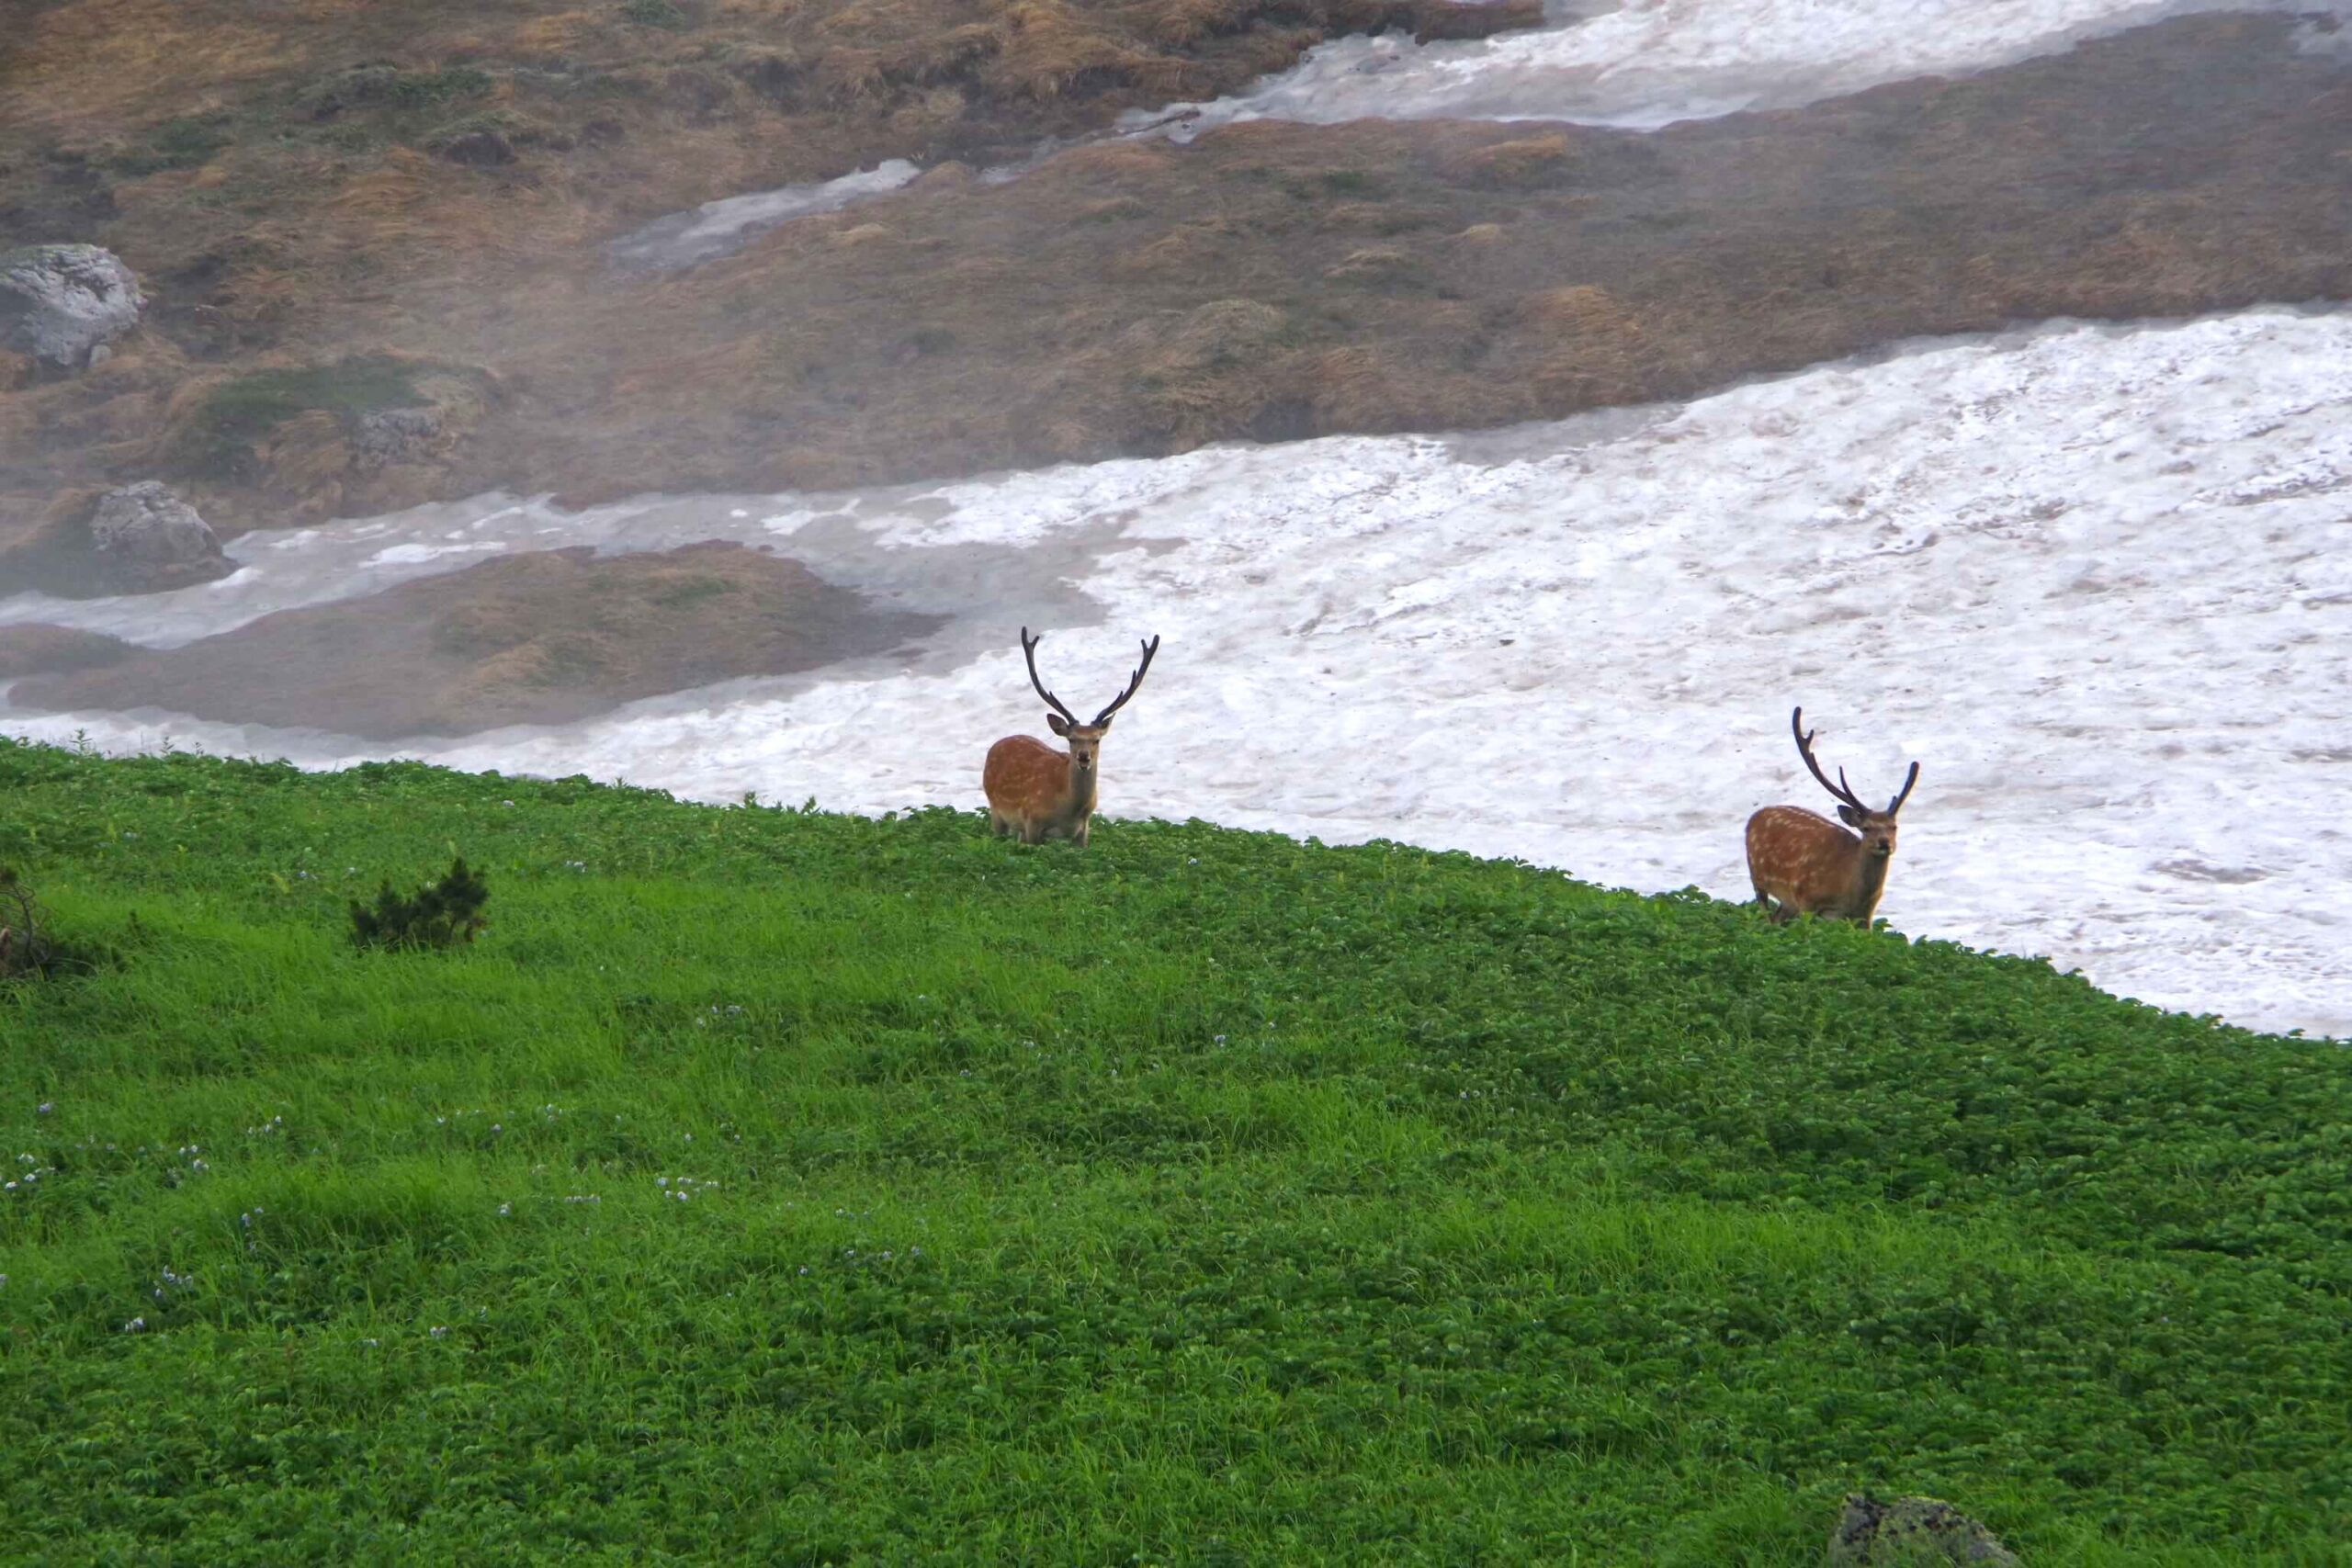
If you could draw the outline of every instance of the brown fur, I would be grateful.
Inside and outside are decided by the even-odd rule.
[[[1017,834],[1023,843],[1035,844],[1050,837],[1066,837],[1084,848],[1095,807],[1099,746],[1107,727],[1070,726],[1051,715],[1047,722],[1070,740],[1072,751],[1063,752],[1033,737],[1021,734],[1001,739],[989,749],[984,765],[983,788],[989,804],[992,828],[998,832]]]
[[[1753,814],[1746,830],[1747,858],[1757,901],[1781,921],[1807,913],[1869,926],[1882,893],[1897,839],[1897,815],[1917,783],[1920,766],[1913,762],[1901,790],[1883,810],[1867,807],[1850,787],[1841,767],[1834,784],[1812,752],[1813,732],[1804,729],[1801,706],[1792,711],[1791,730],[1800,755],[1816,782],[1838,800],[1838,816],[1853,832],[1809,810],[1791,806],[1769,807]]]
[[[1791,806],[1774,806],[1757,810],[1747,824],[1746,840],[1748,864],[1758,902],[1774,909],[1775,919],[1787,919],[1803,913],[1869,924],[1881,897],[1897,834],[1894,818],[1873,812],[1865,820],[1860,837],[1811,810]]]

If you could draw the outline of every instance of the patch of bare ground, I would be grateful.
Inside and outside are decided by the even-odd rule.
[[[403,584],[369,597],[270,615],[235,630],[166,651],[132,650],[97,667],[24,680],[10,694],[18,708],[82,711],[153,708],[220,721],[321,729],[371,739],[466,734],[506,725],[562,723],[589,716],[627,702],[744,676],[784,674],[889,650],[937,626],[935,617],[876,610],[855,592],[824,582],[797,562],[716,540],[667,552],[596,558],[584,548],[509,557]],[[13,644],[0,633],[0,659]]]
[[[134,646],[109,636],[70,627],[42,624],[23,624],[0,626],[0,682],[37,673],[57,673],[96,668],[114,663],[136,652]]]

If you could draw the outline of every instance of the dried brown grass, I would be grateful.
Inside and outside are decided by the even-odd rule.
[[[1588,284],[1541,291],[1528,299],[1524,316],[1537,344],[1532,383],[1539,397],[1551,401],[1590,407],[1635,399],[1656,353],[1637,316],[1607,290]]]
[[[267,434],[257,451],[269,490],[289,504],[299,518],[308,521],[332,514],[344,500],[345,481],[352,468],[353,452],[345,439],[343,421],[324,410],[311,410],[276,424]]]
[[[1057,98],[1089,76],[1101,79],[1104,85],[1127,78],[1143,62],[1144,56],[1102,33],[1085,14],[1058,0],[1016,0],[1004,17],[999,48],[984,71],[984,80],[994,91],[1016,97],[1043,101]]]
[[[1471,149],[1448,163],[1447,173],[1464,183],[1507,187],[1518,187],[1551,184],[1569,175],[1576,164],[1567,134],[1555,132],[1506,141]]]
[[[1094,63],[1165,50],[1156,27],[1193,38],[1203,69],[1222,70],[1282,29],[1216,30],[1257,7],[938,0],[934,26],[1001,29],[1001,51],[888,61],[915,0],[712,0],[702,28],[760,27],[763,47],[798,62],[789,113],[746,87],[713,119],[661,87],[684,55],[633,62],[618,134],[478,171],[403,146],[309,161],[240,146],[216,160],[228,183],[152,179],[124,210],[134,237],[178,226],[170,265],[215,257],[202,309],[222,320],[223,375],[384,349],[510,371],[515,394],[467,413],[436,473],[341,474],[323,427],[271,436],[266,493],[215,497],[231,525],[338,484],[348,507],[431,483],[448,492],[502,483],[603,496],[654,486],[821,487],[1251,437],[1480,424],[1681,394],[1916,333],[1973,330],[2055,310],[2107,317],[2352,293],[2352,206],[2344,202],[2332,69],[2291,54],[2278,33],[2179,23],[2005,73],[1883,91],[1826,108],[1632,137],[1574,128],[1449,124],[1227,127],[1184,149],[1113,142],[1061,155],[1015,185],[984,187],[951,165],[880,205],[787,225],[735,257],[650,283],[606,276],[594,241],[654,210],[790,177],[831,173],[979,121],[1033,131],[1076,107],[1023,95],[1094,90]],[[0,439],[41,453],[43,484],[130,477],[120,429],[141,417],[172,430],[193,367],[153,364],[112,388],[43,383],[0,394]],[[2154,195],[2117,140],[2159,116],[2180,150]],[[877,56],[860,108],[835,106],[821,62],[860,49]],[[510,39],[521,22],[474,17],[472,32]],[[662,34],[637,46],[657,51],[710,42]],[[512,108],[561,128],[559,111],[520,99]],[[256,164],[307,199],[251,185]],[[964,73],[910,86],[893,71]],[[990,85],[1008,59],[1034,76]],[[260,218],[217,216],[252,197]]]
[[[211,96],[298,64],[305,51],[282,30],[252,21],[236,7],[197,0],[76,0],[18,16],[11,27],[24,28],[6,61],[9,118],[23,127],[86,133],[110,121],[138,120],[187,111]]]

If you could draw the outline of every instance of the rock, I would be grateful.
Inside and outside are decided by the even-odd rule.
[[[222,576],[232,569],[212,529],[194,509],[160,482],[150,480],[111,491],[99,499],[89,525],[90,543],[105,578],[120,592],[144,592],[184,586]]]
[[[359,417],[350,443],[357,467],[369,471],[389,465],[427,460],[433,454],[433,444],[444,432],[440,411],[427,407],[402,407],[372,411]]]
[[[1848,1495],[1843,1514],[1829,1540],[1826,1562],[1833,1568],[2020,1568],[2019,1560],[1982,1525],[1943,1501],[1916,1496],[1883,1502],[1864,1494]]]
[[[0,254],[0,346],[19,350],[61,367],[78,367],[88,363],[94,350],[136,325],[145,300],[133,273],[107,250],[89,244],[46,244],[17,248]]]

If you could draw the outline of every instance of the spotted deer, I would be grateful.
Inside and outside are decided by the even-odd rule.
[[[1801,756],[1816,780],[1838,800],[1838,817],[1857,831],[1850,833],[1814,811],[1792,806],[1768,807],[1753,813],[1746,830],[1747,856],[1757,900],[1783,922],[1803,913],[1869,924],[1881,897],[1897,838],[1896,816],[1916,784],[1920,766],[1914,761],[1903,789],[1883,812],[1867,807],[1848,785],[1842,766],[1833,785],[1812,752],[1813,733],[1803,728],[1800,706],[1792,710],[1792,728]]]
[[[1158,636],[1142,643],[1142,659],[1125,689],[1087,725],[1041,683],[1033,655],[1042,635],[1034,637],[1023,626],[1021,640],[1032,684],[1052,711],[1046,719],[1052,731],[1069,744],[1066,753],[1029,735],[1006,736],[990,746],[984,765],[983,784],[995,832],[1017,834],[1024,843],[1035,844],[1049,837],[1067,837],[1084,848],[1097,801],[1099,747],[1114,716],[1140,686],[1159,644]]]

